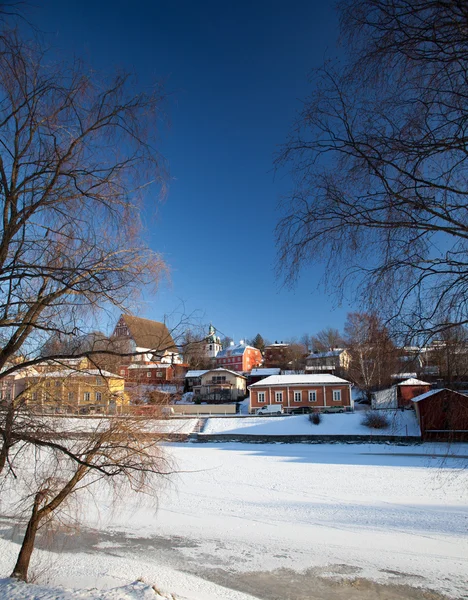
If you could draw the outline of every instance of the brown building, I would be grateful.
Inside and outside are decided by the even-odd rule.
[[[288,354],[289,344],[281,342],[276,342],[273,344],[271,344],[265,347],[264,352],[264,361],[263,366],[266,368],[284,368],[285,364],[288,360]]]
[[[421,434],[423,440],[429,440],[438,439],[448,441],[468,441],[468,396],[464,394],[448,389],[439,389],[429,391],[412,399],[420,426]]]
[[[138,317],[122,314],[115,328],[111,338],[118,346],[119,351],[138,354],[128,357],[128,362],[159,362],[171,364],[183,362],[170,332],[165,324],[155,321]]]
[[[269,377],[249,386],[250,394],[250,408],[252,413],[266,405],[282,405],[286,413],[300,409],[310,411],[319,410],[323,411],[330,410],[350,410],[353,406],[351,395],[351,383],[333,375],[326,374],[320,375],[295,374],[291,375],[278,375]]]
[[[133,363],[129,365],[122,365],[119,370],[119,374],[129,383],[148,384],[182,383],[188,369],[188,365],[180,364],[154,363],[147,362],[145,363]]]

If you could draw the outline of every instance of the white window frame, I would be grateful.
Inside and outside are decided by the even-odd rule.
[[[258,403],[265,403],[266,401],[266,392],[258,392],[257,395],[257,399]]]
[[[96,385],[102,385],[103,381],[102,383],[102,377],[98,376],[96,378]]]
[[[146,375],[147,375],[147,378],[151,378],[151,371],[148,371]]]
[[[102,402],[102,393],[100,392],[95,392],[95,401],[98,402]]]
[[[333,390],[332,392],[332,396],[333,402],[341,402],[341,390]]]
[[[283,401],[283,392],[281,391],[275,391],[275,402],[278,403],[282,403]]]
[[[295,390],[294,393],[293,400],[295,403],[299,403],[302,402],[302,391]],[[296,396],[297,394],[298,398],[297,400]]]
[[[317,402],[317,390],[309,390],[308,395],[308,401],[311,402]]]
[[[90,392],[84,392],[83,395],[83,401],[86,402],[90,402]]]
[[[72,391],[68,392],[68,401],[74,401],[74,393],[75,392]]]

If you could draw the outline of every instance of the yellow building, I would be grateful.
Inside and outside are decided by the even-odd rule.
[[[36,376],[29,377],[23,394],[28,404],[37,405],[54,412],[79,412],[83,414],[92,412],[97,413],[118,412],[123,405],[129,404],[129,400],[124,390],[125,380],[118,375],[106,371],[95,369],[83,369],[61,368],[60,370],[50,371],[46,370]]]

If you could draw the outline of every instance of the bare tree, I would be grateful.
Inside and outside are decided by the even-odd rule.
[[[370,399],[371,392],[378,388],[391,385],[392,381],[391,375],[396,372],[398,363],[398,355],[397,350],[390,337],[388,330],[383,325],[376,315],[365,313],[349,313],[345,325],[345,336],[347,348],[350,358],[350,362],[347,373],[348,377],[362,389]]]
[[[123,486],[135,492],[156,494],[156,484],[164,477],[174,471],[158,443],[161,436],[147,431],[145,420],[138,419],[121,418],[100,421],[98,425],[93,424],[81,439],[73,439],[74,435],[65,429],[50,431],[46,444],[35,438],[32,443],[40,450],[34,461],[35,467],[31,475],[33,481],[28,483],[34,488],[32,508],[12,577],[27,581],[29,565],[35,542],[36,535],[39,528],[50,523],[75,495],[98,482],[106,484],[113,490],[117,486]],[[26,455],[20,458],[16,457],[15,462],[28,459]],[[76,518],[76,511],[72,509],[71,514]]]
[[[208,356],[206,346],[206,328],[199,326],[201,327],[187,329],[182,336],[181,341],[181,345],[183,352],[184,360],[192,369],[208,369],[212,367],[212,359]]]
[[[448,326],[468,323],[467,291],[468,247],[466,122],[468,118],[467,76],[468,56],[468,3],[454,0],[342,0],[338,6],[345,61],[329,61],[313,75],[313,94],[306,100],[293,132],[278,159],[278,164],[291,166],[296,186],[284,205],[285,213],[278,226],[280,271],[292,282],[306,262],[320,260],[328,265],[328,283],[342,292],[350,284],[372,310],[382,307],[402,332],[408,328],[414,336],[429,331],[437,335],[444,315],[450,312],[453,320]]]
[[[106,339],[75,346],[76,340],[83,341],[89,318],[130,307],[142,285],[156,285],[166,268],[162,259],[145,244],[140,219],[141,202],[158,198],[164,181],[164,162],[155,148],[157,125],[162,98],[158,85],[146,92],[134,91],[133,83],[127,75],[100,78],[77,62],[70,66],[52,62],[38,43],[23,41],[15,31],[3,30],[0,39],[0,206],[2,218],[0,233],[0,381],[43,361],[43,344],[53,336],[46,354],[58,364],[71,356],[121,357],[121,349]],[[54,438],[52,425],[28,406],[23,394],[0,399],[0,470],[3,481],[19,477],[20,457],[28,448],[41,448],[53,453],[60,467],[51,481],[36,493],[31,519],[15,575],[25,579],[37,524],[53,513],[92,469],[106,476],[129,476],[158,470],[158,463],[144,452],[146,442],[129,420],[108,422],[107,433],[91,437],[73,449]],[[75,469],[61,471],[64,459],[70,459]]]
[[[51,63],[38,45],[21,41],[15,32],[6,32],[0,43],[0,197],[2,220],[0,236],[0,370],[8,366],[4,374],[17,368],[8,364],[12,356],[20,350],[29,360],[40,359],[38,349],[51,334],[65,338],[85,330],[85,320],[90,310],[94,312],[112,307],[125,308],[142,285],[157,282],[165,267],[161,258],[147,247],[142,240],[139,209],[144,193],[152,185],[160,189],[164,163],[155,148],[155,123],[161,102],[160,90],[134,94],[128,77],[120,75],[109,81],[97,80],[78,63],[71,66]]]
[[[312,347],[314,351],[323,352],[327,352],[339,348],[343,347],[344,343],[343,337],[337,329],[332,327],[328,327],[315,334],[311,339]]]

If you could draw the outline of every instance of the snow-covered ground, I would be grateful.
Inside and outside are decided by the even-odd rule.
[[[66,545],[59,554],[49,554],[44,550],[35,551],[33,571],[52,585],[106,588],[126,584],[141,577],[147,583],[190,600],[247,600],[248,594],[219,587],[220,572],[225,586],[239,575],[254,588],[264,571],[273,582],[278,568],[293,569],[300,577],[312,573],[308,586],[316,575],[366,578],[433,589],[460,598],[467,590],[468,556],[467,526],[468,522],[468,445],[447,446],[431,444],[404,446],[374,444],[268,444],[173,444],[166,447],[180,471],[162,491],[158,502],[151,498],[138,502],[134,496],[120,497],[114,509],[98,488],[84,508],[86,531],[71,536],[69,550]],[[9,539],[8,519],[2,521],[0,544],[0,578],[11,572],[18,546]],[[257,590],[255,597],[270,598]]]
[[[287,416],[279,417],[274,416],[245,418],[210,418],[203,430],[203,434],[231,434],[254,435],[274,435],[278,436],[301,435],[361,435],[386,436],[390,435],[403,436],[420,436],[420,430],[414,411],[378,411],[387,414],[389,422],[389,427],[381,430],[371,429],[362,425],[363,412],[351,413],[322,414],[322,422],[318,426],[310,422],[308,415]]]
[[[51,419],[51,423],[54,430],[62,432],[73,433],[83,433],[92,432],[103,428],[107,428],[109,419],[112,420],[112,417],[95,418],[83,417],[60,417]],[[187,418],[188,419],[178,418],[176,419],[146,419],[142,428],[143,431],[158,433],[191,434],[198,420]]]

